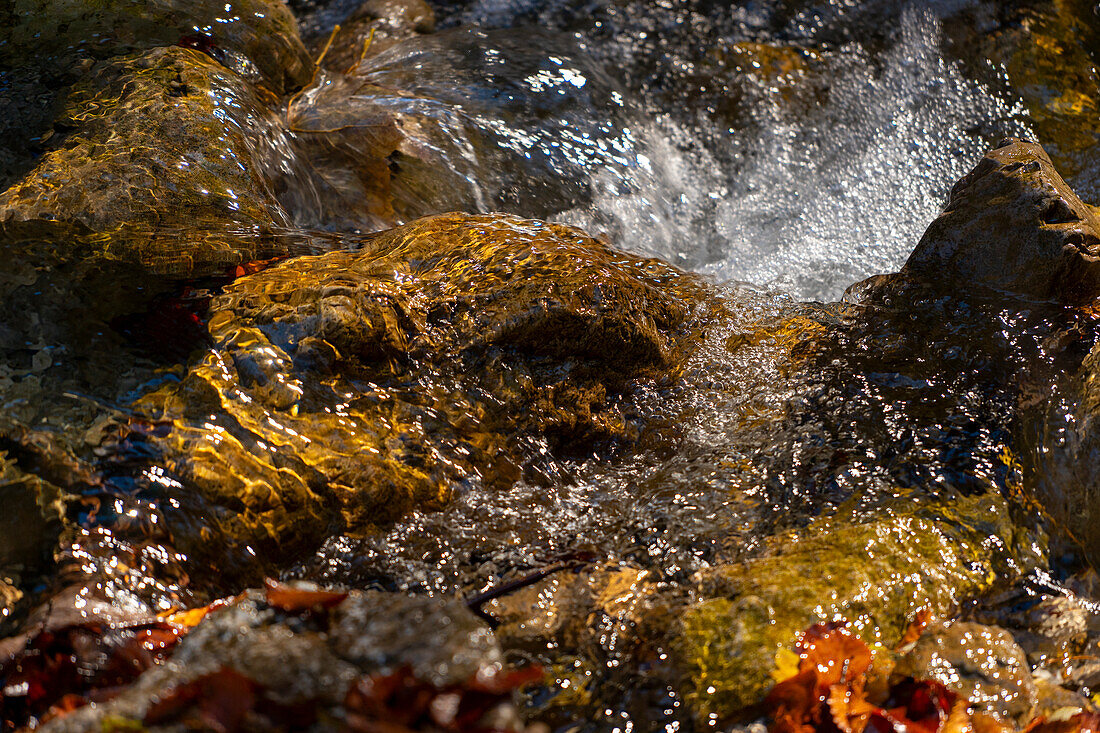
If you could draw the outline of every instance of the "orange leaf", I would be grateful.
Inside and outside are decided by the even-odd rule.
[[[192,628],[204,619],[210,613],[226,606],[232,602],[233,598],[226,598],[217,600],[205,606],[186,610],[175,610],[157,615],[159,619],[175,625]]]
[[[1031,733],[1095,733],[1100,730],[1100,713],[1088,712],[1082,712],[1066,720],[1050,721],[1044,719],[1039,721],[1037,725],[1027,727]]]
[[[916,643],[927,627],[931,619],[931,610],[927,608],[922,608],[915,616],[908,625],[902,637],[899,641],[895,649],[900,652],[906,651]]]
[[[867,701],[863,695],[862,684],[851,687],[843,685],[834,685],[830,689],[827,701],[828,706],[833,722],[842,733],[860,733],[864,730],[871,715],[878,711],[877,707]]]
[[[290,613],[299,613],[312,610],[326,610],[340,604],[347,598],[349,593],[298,588],[280,583],[271,579],[265,579],[266,599],[269,605]]]
[[[978,711],[971,714],[971,723],[974,733],[1013,733],[1013,729],[994,716],[984,712]]]
[[[818,624],[809,628],[802,636],[798,645],[800,660],[798,674],[776,685],[765,700],[765,706],[773,720],[772,731],[787,733],[803,733],[833,719],[826,701],[835,685],[842,687],[835,695],[847,697],[846,687],[861,679],[871,665],[871,650],[861,641],[836,624]]]

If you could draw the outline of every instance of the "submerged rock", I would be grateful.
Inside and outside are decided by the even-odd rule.
[[[1038,693],[1023,651],[1008,631],[1000,628],[965,622],[955,622],[924,632],[912,650],[904,656],[895,668],[894,673],[921,679],[937,680],[969,701],[974,709],[990,712],[1005,722],[1023,728],[1031,721],[1039,702]]]
[[[589,201],[594,185],[630,187],[625,177],[602,185],[599,179],[610,171],[650,170],[651,164],[641,138],[641,120],[605,71],[571,37],[540,32],[519,41],[511,32],[454,29],[425,35],[411,33],[344,70],[325,78],[293,101],[288,118],[291,128],[333,192],[322,218],[370,230],[447,210],[475,212],[501,211],[545,219]],[[599,119],[591,117],[592,109],[606,110]]]
[[[0,7],[0,69],[24,66],[72,65],[78,57],[107,58],[153,48],[180,44],[208,50],[228,67],[270,87],[278,95],[308,84],[314,67],[298,35],[295,20],[284,3],[277,0],[161,0],[145,3],[117,0],[89,3],[78,0],[22,0]]]
[[[393,46],[402,40],[435,31],[435,19],[433,9],[423,0],[367,0],[339,24],[339,30],[329,39],[323,39],[330,44],[323,57],[323,66],[335,72],[347,72],[352,70],[369,55],[375,55]],[[325,50],[323,45],[318,51]]]
[[[74,225],[75,232],[113,233],[98,242],[107,257],[144,265],[150,270],[181,275],[212,274],[245,260],[271,256],[256,231],[289,225],[289,218],[273,193],[270,172],[278,166],[278,154],[270,140],[265,105],[241,78],[197,50],[172,47],[107,61],[69,92],[63,113],[54,124],[63,139],[41,158],[33,170],[0,194],[0,220],[15,238],[66,234],[59,224]],[[253,230],[251,238],[234,237],[235,230]],[[205,224],[209,232],[195,230]]]
[[[292,259],[234,283],[210,305],[209,328],[213,346],[178,384],[144,398],[139,407],[154,420],[172,422],[171,432],[160,442],[166,468],[202,493],[212,506],[204,521],[217,526],[222,540],[264,548],[263,558],[292,557],[337,530],[362,531],[416,508],[441,508],[458,488],[481,484],[506,488],[538,464],[543,453],[632,440],[640,428],[627,398],[636,383],[671,378],[696,340],[709,295],[700,280],[661,263],[618,253],[575,229],[512,217],[448,215],[426,218],[363,241],[362,250]]]
[[[988,542],[992,536],[1013,544],[1016,539],[1007,503],[995,495],[971,499],[957,498],[950,504],[931,504],[918,513],[887,515],[870,521],[857,517],[833,517],[813,523],[804,530],[771,538],[766,555],[700,575],[704,600],[686,610],[677,648],[690,679],[691,698],[701,717],[713,713],[724,719],[757,703],[771,685],[778,652],[790,648],[799,634],[815,623],[842,620],[867,643],[887,648],[896,644],[909,621],[923,608],[940,618],[948,618],[963,600],[978,595],[1010,571],[1013,560],[1026,554],[1022,547],[1006,548],[1007,552],[989,553]]]

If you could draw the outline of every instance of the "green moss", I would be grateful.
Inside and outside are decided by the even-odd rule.
[[[774,538],[771,554],[739,565],[717,569],[703,578],[704,589],[721,595],[700,602],[685,613],[678,646],[694,691],[689,695],[699,715],[726,718],[760,701],[771,684],[776,652],[793,645],[801,631],[820,621],[843,620],[869,644],[894,645],[917,610],[927,608],[937,617],[945,616],[961,601],[988,589],[1000,575],[1010,573],[1011,563],[1026,564],[1035,560],[1035,551],[1010,523],[1007,503],[994,497],[959,498],[949,507],[932,506],[907,513],[892,513],[869,521],[820,519],[802,531]]]

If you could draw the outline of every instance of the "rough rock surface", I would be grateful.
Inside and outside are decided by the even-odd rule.
[[[1093,348],[1068,386],[1069,397],[1045,400],[1038,404],[1031,430],[1032,457],[1037,467],[1035,493],[1038,500],[1080,546],[1095,567],[1100,561],[1100,486],[1097,482],[1095,468],[1100,460],[1100,346]]]
[[[171,420],[174,428],[162,442],[167,466],[220,508],[209,515],[229,539],[262,544],[269,553],[286,556],[320,541],[336,527],[352,530],[391,520],[415,507],[441,508],[454,490],[471,483],[507,487],[535,465],[545,450],[589,449],[599,441],[629,440],[638,430],[626,396],[637,381],[670,378],[693,343],[709,298],[701,281],[658,262],[620,254],[574,229],[514,217],[450,215],[425,218],[364,241],[362,250],[296,258],[236,282],[212,303],[208,329],[214,346],[177,385],[145,398],[142,408],[155,420]]]
[[[439,687],[465,683],[479,676],[486,680],[503,669],[503,657],[491,631],[456,600],[413,597],[375,592],[355,592],[326,612],[321,621],[287,613],[267,602],[262,592],[247,591],[228,607],[211,612],[184,640],[168,662],[149,670],[128,689],[107,704],[87,706],[42,728],[48,731],[99,730],[112,724],[141,721],[167,694],[205,676],[229,668],[258,684],[268,698],[290,709],[295,703],[315,705],[330,718],[347,714],[342,708],[349,688],[362,675],[391,674],[407,668],[416,679]]]
[[[941,283],[951,288],[964,289],[977,284],[1039,299],[1051,299],[1071,303],[1086,303],[1100,295],[1100,223],[1092,209],[1079,199],[1058,174],[1045,151],[1037,143],[1009,139],[987,154],[979,164],[954,186],[944,211],[930,226],[902,270],[902,274]]]

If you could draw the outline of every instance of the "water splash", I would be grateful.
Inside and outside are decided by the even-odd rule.
[[[760,111],[774,118],[759,126],[760,134],[744,147],[752,152],[731,181],[732,193],[718,205],[715,224],[730,244],[722,261],[702,264],[701,269],[724,279],[741,279],[781,287],[806,298],[835,299],[846,285],[872,274],[898,269],[938,210],[951,184],[972,167],[996,134],[1028,134],[1018,119],[1023,113],[962,76],[939,52],[939,21],[928,11],[907,10],[903,15],[900,42],[880,59],[881,70],[855,50],[831,86],[827,105],[805,119],[785,122],[775,108]]]

